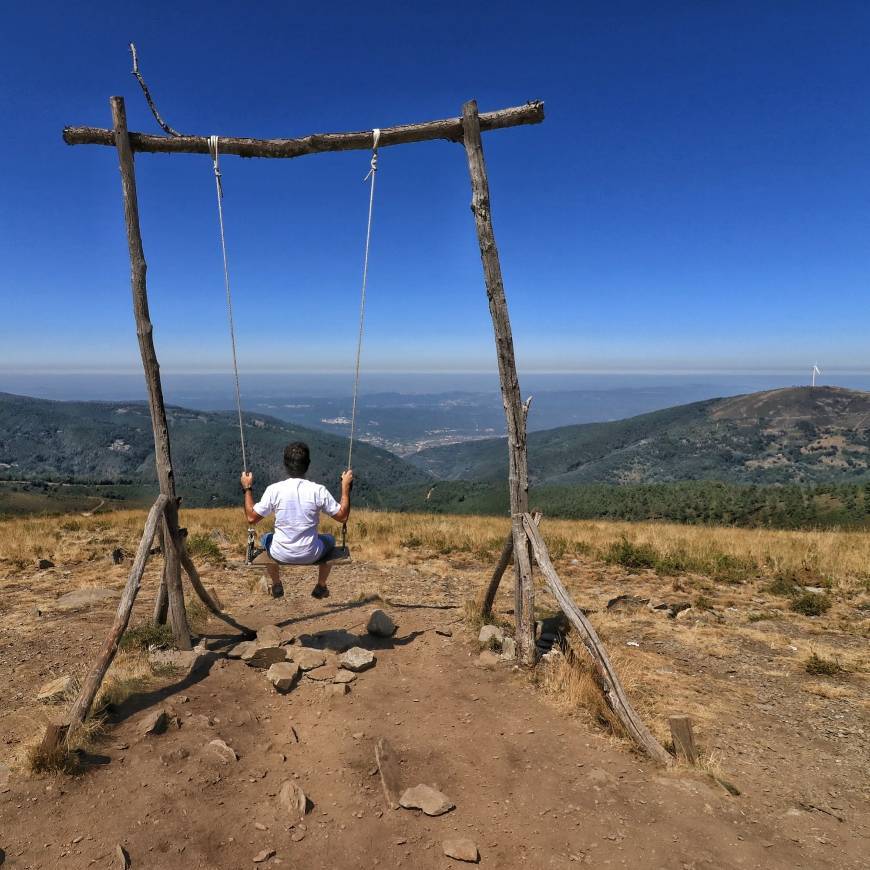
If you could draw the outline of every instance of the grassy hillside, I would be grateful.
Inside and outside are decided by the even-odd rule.
[[[735,484],[801,484],[853,482],[867,475],[870,444],[870,394],[832,387],[780,389],[728,399],[717,399],[676,407],[615,422],[563,427],[528,434],[531,481],[540,484],[646,484],[699,480],[717,480]],[[504,479],[507,473],[505,439],[491,439],[424,450],[409,459],[439,479],[489,481]]]
[[[0,480],[0,498],[17,507],[29,500],[48,505],[55,499],[57,508],[93,506],[102,498],[139,501],[153,493],[156,481],[151,424],[147,405],[136,403],[55,402],[0,393]],[[226,504],[239,500],[240,457],[237,421],[233,414],[197,412],[170,406],[167,411],[179,492],[190,505]],[[312,464],[309,476],[335,488],[346,461],[347,440],[262,416],[245,415],[246,440],[257,489],[284,475],[281,463],[283,446],[290,440],[305,440],[312,449]],[[429,476],[388,452],[362,443],[355,445],[354,460],[356,474],[355,495],[359,504],[379,504],[382,492],[399,483],[427,483]],[[73,498],[82,499],[81,504],[67,504]]]

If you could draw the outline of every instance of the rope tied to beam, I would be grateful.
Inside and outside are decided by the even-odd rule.
[[[360,303],[359,323],[355,361],[352,400],[352,408],[348,450],[347,470],[352,468],[352,459],[353,445],[356,427],[356,420],[360,374],[361,356],[364,332],[367,283],[372,225],[376,175],[378,167],[378,148],[381,132],[380,128],[374,128],[372,135],[372,152],[369,171],[365,177],[364,182],[370,181],[369,199]],[[346,522],[342,526],[342,546],[346,546]]]
[[[231,343],[235,393],[235,399],[238,421],[242,460],[242,471],[249,470],[244,432],[240,390],[240,384],[233,310],[228,263],[227,248],[225,238],[223,208],[223,198],[224,194],[219,159],[219,136],[213,135],[208,138],[209,151],[212,159],[216,188],[217,205],[224,276],[228,324]]]

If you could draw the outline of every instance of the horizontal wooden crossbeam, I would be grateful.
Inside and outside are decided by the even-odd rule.
[[[287,139],[259,139],[232,137],[220,137],[219,145],[221,154],[234,154],[242,157],[281,158],[293,158],[309,154],[355,150],[370,150],[373,146],[373,131],[313,134],[301,138]],[[379,148],[438,139],[460,142],[463,138],[462,118],[457,117],[414,124],[381,128]],[[129,139],[133,152],[170,153],[209,153],[208,136],[161,136],[130,131]],[[480,114],[480,130],[486,131],[542,122],[544,118],[544,105],[542,101],[533,101],[524,105]],[[79,126],[64,128],[63,139],[69,145],[101,145],[115,147],[115,135],[112,129]]]

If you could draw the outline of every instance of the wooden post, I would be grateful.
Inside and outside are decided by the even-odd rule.
[[[115,95],[110,100],[113,122],[114,139],[119,159],[128,245],[131,264],[131,281],[134,313],[140,350],[147,386],[155,449],[155,462],[161,493],[168,498],[165,513],[164,529],[174,540],[178,530],[176,493],[171,458],[168,426],[148,304],[146,280],[147,267],[141,237],[133,155],[128,136],[124,99]],[[179,649],[188,650],[192,648],[189,628],[185,611],[179,564],[173,547],[164,546],[163,555],[167,565],[165,575],[174,643]]]
[[[122,636],[127,627],[148,558],[153,538],[170,500],[162,493],[157,499],[149,512],[141,540],[111,629],[102,646],[96,662],[88,675],[70,712],[70,725],[66,737],[68,741],[79,726],[85,721],[104,677],[116,654]]]
[[[480,122],[476,101],[472,100],[463,105],[462,129],[472,188],[471,208],[474,215],[495,339],[502,398],[506,417],[509,453],[509,489],[515,572],[515,607],[517,659],[528,667],[535,664],[534,622],[534,594],[527,540],[522,517],[528,510],[528,472],[526,446],[526,411],[522,401],[516,368],[512,335],[499,258],[492,225],[489,188],[480,132]]]
[[[692,728],[693,723],[690,717],[685,715],[670,716],[668,720],[676,755],[684,759],[692,766],[697,766],[698,756]]]
[[[168,599],[166,574],[167,568],[167,564],[164,560],[164,567],[155,598],[153,618],[153,624],[157,626],[166,624],[168,612]],[[159,535],[161,554],[165,552],[167,544],[164,538],[163,525],[161,522],[159,529]]]
[[[661,745],[647,728],[634,709],[628,699],[604,646],[594,628],[583,613],[576,605],[562,583],[550,559],[546,545],[537,526],[528,513],[522,520],[536,560],[550,588],[590,655],[598,680],[608,704],[619,720],[629,737],[649,756],[666,765],[673,764],[673,758]]]
[[[497,592],[503,575],[513,555],[513,528],[507,536],[497,564],[491,577],[489,583],[480,600],[478,611],[481,617],[488,618],[491,614]],[[535,525],[540,525],[542,514],[535,511],[532,515]]]

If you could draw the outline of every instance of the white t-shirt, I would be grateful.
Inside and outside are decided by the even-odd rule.
[[[301,478],[289,478],[267,486],[261,499],[253,508],[258,515],[265,517],[275,513],[275,529],[269,553],[277,561],[289,564],[310,564],[318,559],[324,550],[317,533],[320,511],[332,516],[340,511],[341,506],[323,485]]]

